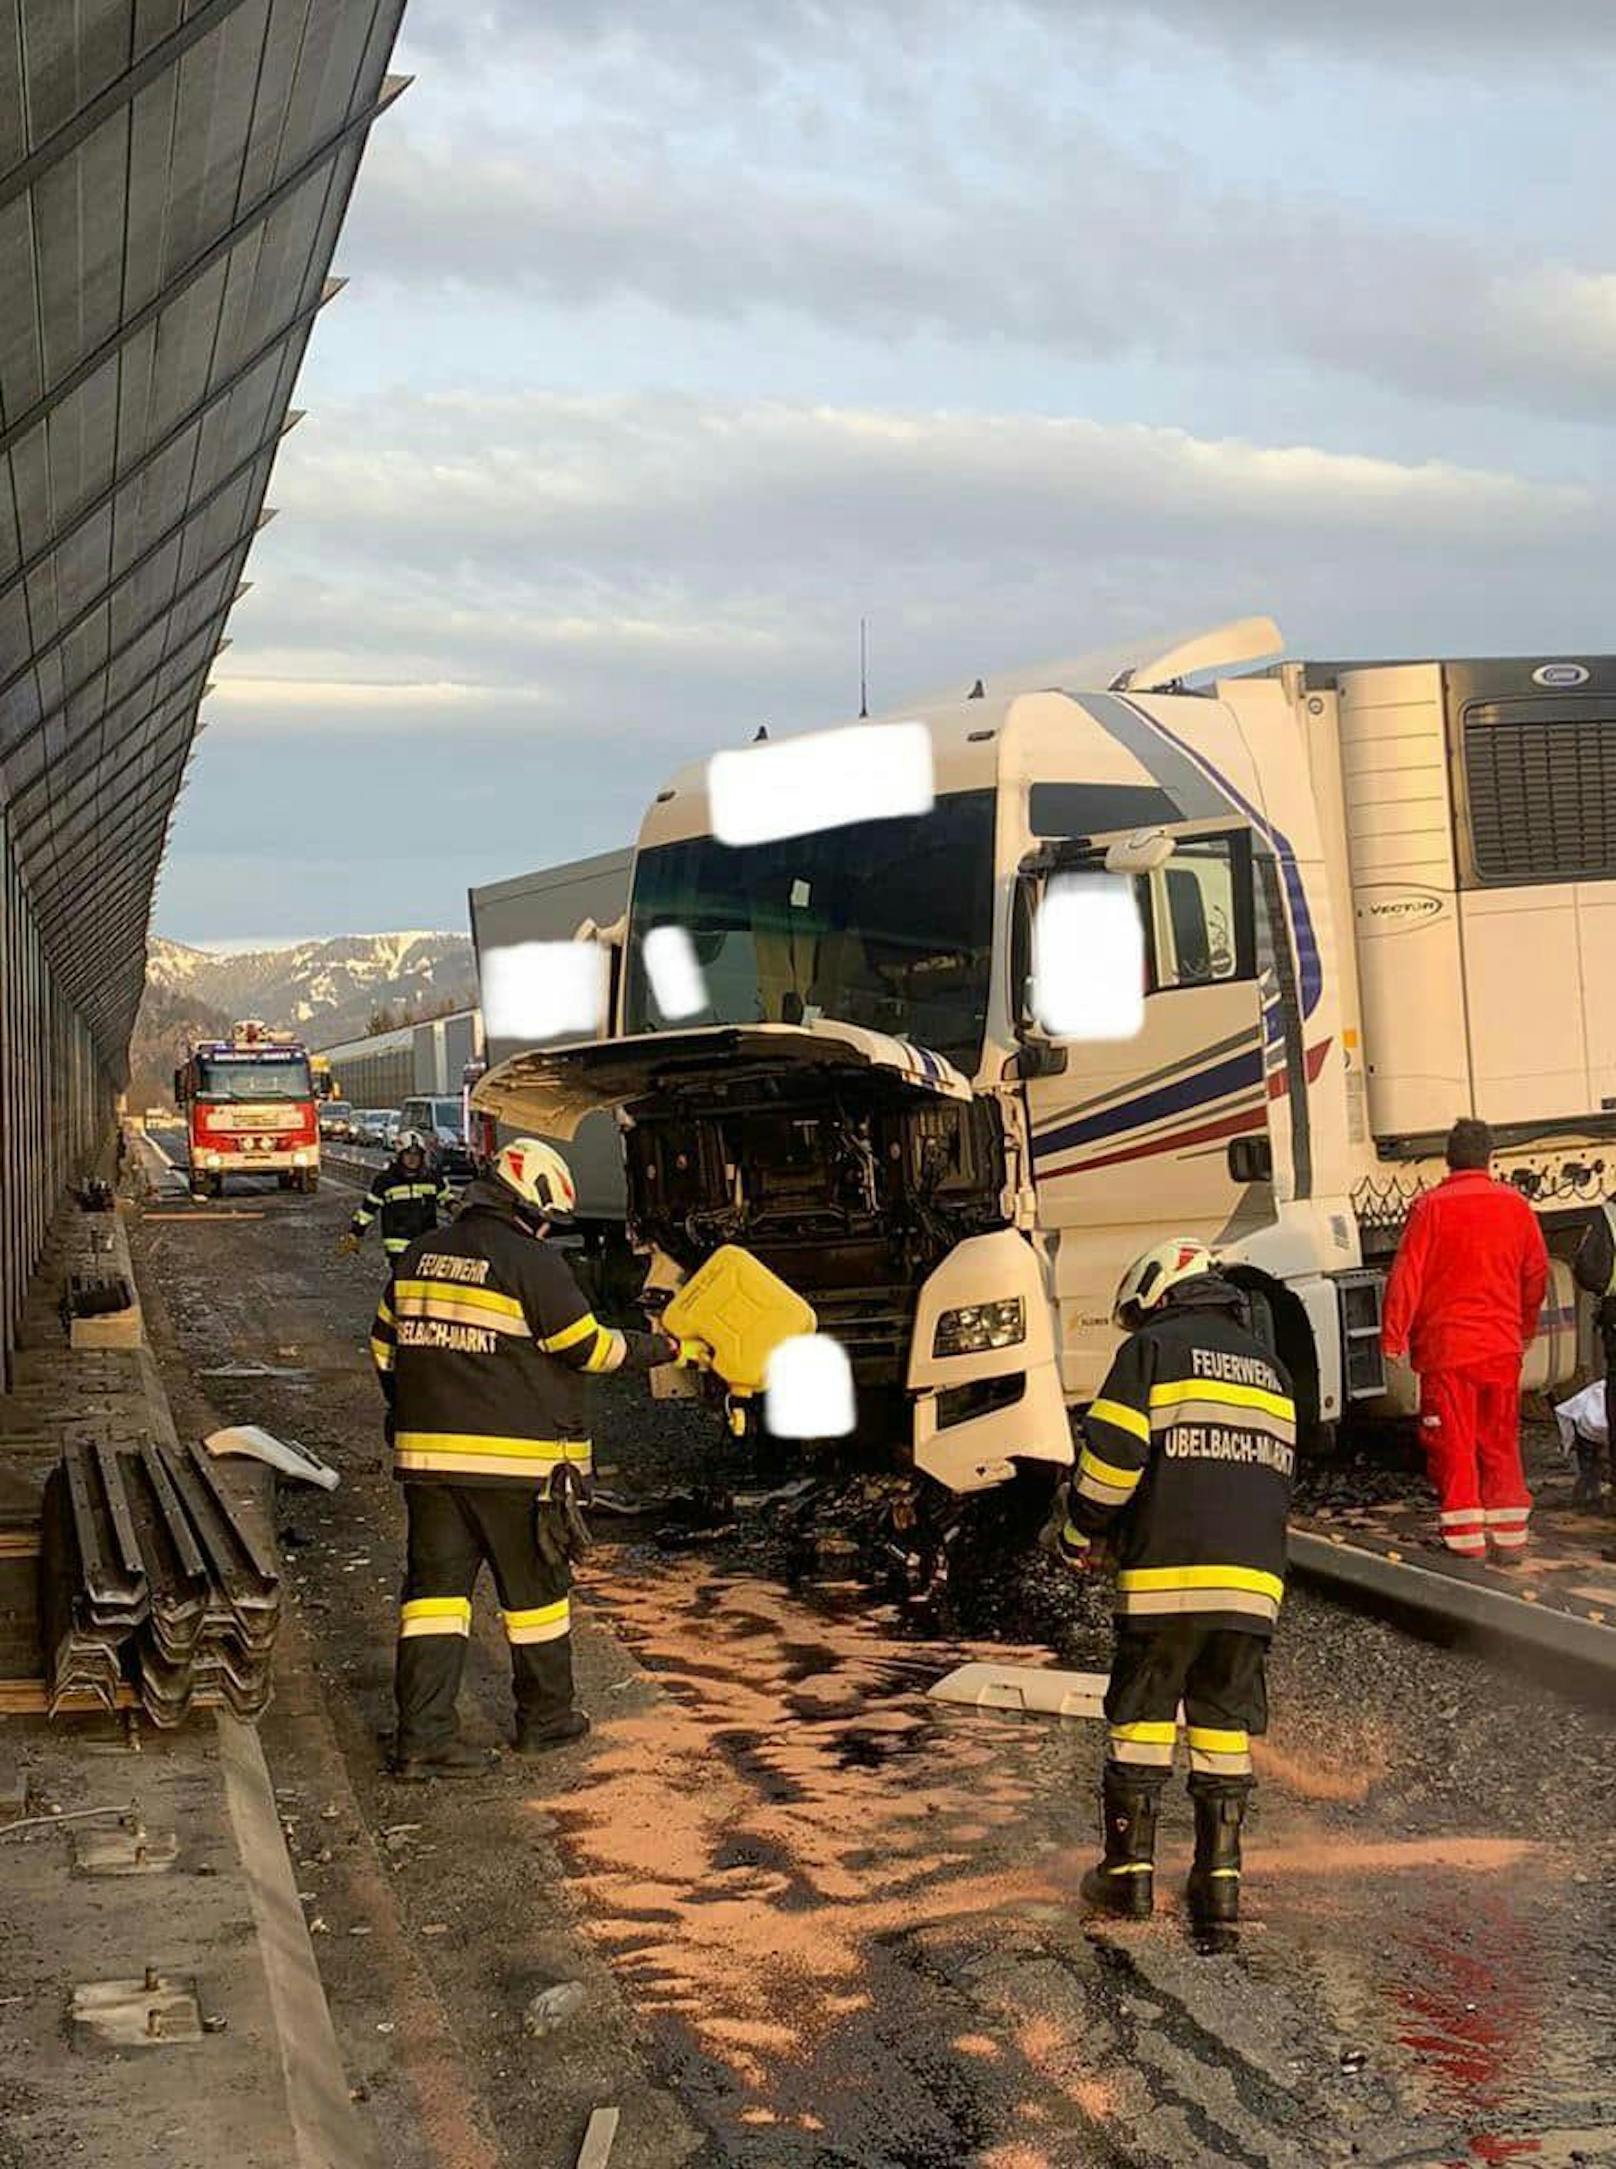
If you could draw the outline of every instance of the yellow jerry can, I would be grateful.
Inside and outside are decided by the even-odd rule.
[[[782,1341],[816,1332],[817,1318],[812,1306],[755,1256],[740,1246],[726,1245],[717,1250],[675,1294],[661,1314],[665,1331],[705,1342],[714,1352],[714,1370],[737,1395],[749,1395],[763,1391],[770,1357]]]

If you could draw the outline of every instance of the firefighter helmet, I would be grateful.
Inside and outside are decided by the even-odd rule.
[[[1117,1289],[1113,1311],[1113,1322],[1128,1332],[1137,1328],[1149,1313],[1159,1307],[1174,1287],[1186,1281],[1216,1271],[1216,1263],[1210,1250],[1196,1238],[1176,1237],[1157,1244],[1137,1257],[1125,1272]]]
[[[564,1157],[552,1146],[529,1136],[509,1142],[498,1154],[494,1163],[495,1176],[538,1218],[548,1221],[570,1220],[576,1209],[576,1187]]]
[[[428,1140],[420,1130],[415,1128],[403,1128],[396,1134],[395,1149],[399,1155],[413,1151],[426,1155],[429,1150]]]

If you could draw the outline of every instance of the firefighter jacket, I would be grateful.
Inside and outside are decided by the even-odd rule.
[[[589,1375],[623,1369],[644,1370],[673,1359],[677,1346],[660,1334],[626,1333],[598,1324],[561,1251],[522,1228],[502,1186],[478,1179],[468,1187],[461,1212],[450,1226],[419,1237],[401,1255],[372,1325],[371,1349],[388,1404],[395,1473],[401,1480],[548,1488],[555,1471],[564,1465],[588,1474],[591,1454],[586,1388]]]
[[[398,1156],[377,1176],[353,1216],[350,1232],[360,1237],[379,1213],[384,1254],[395,1260],[414,1238],[437,1227],[440,1209],[446,1218],[452,1207],[452,1192],[446,1177],[424,1161],[419,1171],[412,1174]]]
[[[1242,1297],[1230,1283],[1210,1274],[1184,1283],[1118,1351],[1100,1392],[1082,1418],[1082,1447],[1068,1490],[1068,1521],[1061,1540],[1069,1555],[1103,1530],[1113,1537],[1117,1558],[1115,1610],[1120,1624],[1145,1629],[1189,1623],[1268,1636],[1274,1627],[1283,1595],[1287,1520],[1295,1458],[1296,1422],[1290,1384],[1281,1367],[1242,1324]]]
[[[1548,1277],[1547,1253],[1537,1217],[1522,1194],[1483,1171],[1457,1171],[1413,1202],[1388,1285],[1383,1320],[1382,1343],[1388,1355],[1410,1354],[1414,1369],[1421,1374],[1518,1362],[1534,1336]]]

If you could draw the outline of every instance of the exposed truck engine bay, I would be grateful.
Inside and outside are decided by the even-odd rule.
[[[625,1148],[630,1236],[689,1271],[725,1242],[746,1246],[814,1305],[822,1328],[843,1342],[861,1384],[898,1385],[903,1380],[917,1293],[924,1278],[962,1239],[1004,1226],[1005,1155],[999,1107],[990,1100],[934,1098],[879,1070],[821,1065],[776,1069],[741,1061],[628,1102]]]

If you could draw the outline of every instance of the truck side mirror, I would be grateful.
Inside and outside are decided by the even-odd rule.
[[[1022,1082],[1064,1074],[1068,1067],[1068,1049],[1042,1037],[1024,1036],[1018,1051],[1012,1059],[1011,1073]]]
[[[185,1095],[184,1083],[185,1075],[183,1068],[176,1068],[173,1074],[173,1089],[175,1106],[183,1105]]]

